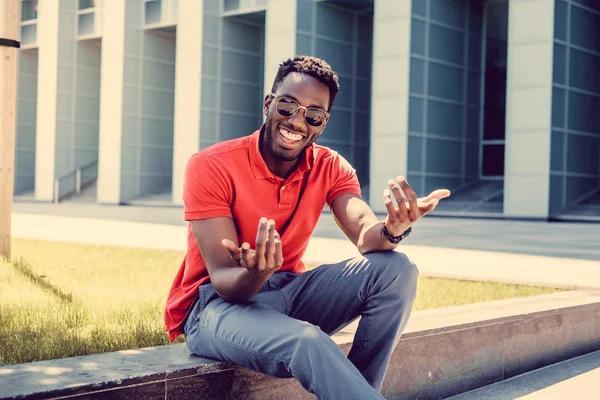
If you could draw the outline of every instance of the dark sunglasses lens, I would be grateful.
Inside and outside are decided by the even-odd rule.
[[[277,104],[277,110],[281,115],[286,117],[290,117],[295,114],[298,108],[298,106],[294,101],[287,99],[280,99]]]
[[[326,117],[324,113],[322,111],[309,109],[306,113],[305,117],[306,121],[309,125],[317,127],[322,125],[325,121]]]

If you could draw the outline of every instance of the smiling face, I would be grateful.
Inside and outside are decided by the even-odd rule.
[[[307,123],[305,119],[306,110],[300,109],[291,117],[284,116],[277,111],[277,98],[270,96],[265,97],[264,108],[266,119],[264,135],[261,141],[261,153],[267,165],[272,172],[277,173],[283,171],[284,174],[296,165],[297,160],[325,129],[326,121],[320,126],[316,127]],[[284,102],[295,101],[304,107],[317,108],[324,111],[328,110],[330,97],[329,88],[318,80],[308,75],[294,72],[286,76],[275,93]],[[288,105],[293,108],[292,104]]]

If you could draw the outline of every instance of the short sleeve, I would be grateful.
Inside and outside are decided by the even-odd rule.
[[[183,189],[184,213],[184,217],[186,221],[193,220],[227,216],[232,217],[231,207],[233,186],[231,180],[224,165],[220,164],[220,160],[198,153],[191,157],[186,166]]]
[[[338,154],[335,154],[331,168],[332,180],[332,184],[327,196],[327,204],[330,205],[335,199],[341,195],[350,193],[353,194],[361,195],[360,184],[355,170],[348,161]]]

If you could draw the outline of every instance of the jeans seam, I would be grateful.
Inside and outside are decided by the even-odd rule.
[[[334,285],[341,282],[344,282],[349,279],[360,276],[364,276],[367,275],[367,271],[363,271],[365,272],[360,272],[351,276],[346,277],[339,280],[327,286],[321,287],[317,289],[307,291],[303,294],[307,295],[308,294],[315,294],[327,289],[331,288]]]
[[[283,363],[287,365],[287,362],[273,355],[254,350],[243,346],[229,340],[227,340],[217,335],[217,333],[213,333],[212,335],[215,339],[219,341],[235,347],[244,351],[254,354],[269,358]]]

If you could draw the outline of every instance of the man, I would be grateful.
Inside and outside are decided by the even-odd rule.
[[[418,271],[405,255],[392,251],[410,232],[414,222],[435,208],[439,200],[450,195],[448,190],[433,191],[428,197],[419,199],[403,177],[391,181],[383,197],[388,215],[380,222],[360,195],[359,183],[354,170],[338,153],[313,143],[323,132],[330,117],[329,113],[339,88],[337,76],[326,62],[317,58],[300,56],[281,63],[270,94],[264,98],[265,124],[252,135],[214,145],[193,155],[186,168],[184,190],[185,219],[189,221],[188,251],[172,286],[167,302],[164,321],[171,341],[184,332],[189,350],[200,356],[231,362],[277,377],[295,377],[305,389],[321,399],[381,399],[380,391],[391,354],[408,320],[415,295]],[[306,272],[301,259],[324,205],[328,204],[338,225],[363,255]],[[358,317],[362,316],[348,358],[330,337]]]

